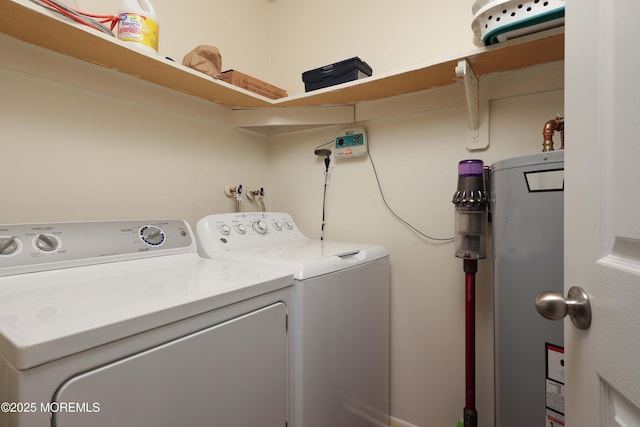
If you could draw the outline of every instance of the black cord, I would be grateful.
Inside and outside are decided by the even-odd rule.
[[[454,238],[439,238],[433,237],[422,232],[405,220],[398,215],[391,207],[388,203],[384,194],[375,164],[369,150],[369,146],[367,143],[367,152],[377,183],[382,199],[385,205],[394,218],[395,218],[404,225],[412,230],[416,233],[425,238],[433,241],[444,242],[451,242],[455,240]]]
[[[324,240],[324,229],[325,225],[326,199],[327,190],[328,184],[328,178],[329,160],[328,156],[325,160],[326,169],[325,174],[325,179],[323,195],[322,213],[322,217],[321,230],[320,240]]]
[[[335,140],[334,140],[318,145],[319,146],[315,147],[314,151],[318,149],[327,145],[335,143]]]
[[[330,161],[330,157],[326,156],[324,159],[325,169],[325,180],[323,194],[322,212],[322,216],[321,231],[320,240],[324,240],[324,229],[326,221],[325,222],[326,204],[326,198],[328,183],[329,171]],[[333,139],[332,141],[325,143],[321,144],[316,147],[314,151],[324,146],[334,143]]]
[[[369,149],[369,145],[367,143],[367,152],[382,199],[386,207],[395,219],[419,235],[427,239],[434,241],[447,243],[456,240],[452,237],[448,238],[437,238],[426,234],[422,232],[398,215],[390,206],[386,199],[377,170]],[[323,240],[325,223],[326,201],[326,195],[328,183],[329,157],[324,158],[325,164],[325,180],[323,196],[322,214],[321,235],[320,240]],[[318,145],[315,149],[318,149],[324,146],[334,143],[333,139],[332,141]]]

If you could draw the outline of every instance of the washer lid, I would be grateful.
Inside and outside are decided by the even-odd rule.
[[[301,240],[286,243],[239,248],[225,252],[224,259],[232,260],[255,265],[270,266],[283,269],[294,274],[295,279],[301,280],[350,268],[387,256],[388,252],[384,247],[364,244],[322,240]]]
[[[0,353],[18,369],[25,369],[130,336],[249,298],[292,285],[293,279],[290,274],[252,267],[202,259],[195,253],[168,256],[0,277]]]
[[[222,259],[254,265],[277,267],[293,273],[297,281],[342,270],[388,256],[388,252],[384,247],[366,244],[321,240],[311,240],[301,232],[289,214],[280,212],[243,212],[239,213],[216,214],[203,217],[197,224],[198,251],[204,257],[214,259]]]

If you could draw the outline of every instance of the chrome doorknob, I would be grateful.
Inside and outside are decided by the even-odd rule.
[[[544,292],[537,295],[535,301],[535,305],[538,312],[544,317],[551,320],[560,320],[569,315],[573,324],[580,329],[588,329],[591,322],[591,308],[588,295],[581,287],[575,286],[570,288],[565,300],[561,293],[553,292]]]

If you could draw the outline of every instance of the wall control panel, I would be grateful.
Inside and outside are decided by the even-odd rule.
[[[336,136],[334,148],[334,154],[337,159],[353,158],[356,157],[366,156],[367,152],[365,131],[362,127],[358,128],[342,129]]]

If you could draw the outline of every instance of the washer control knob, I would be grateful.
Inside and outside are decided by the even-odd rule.
[[[237,224],[235,227],[236,232],[239,234],[244,235],[246,232],[246,228],[244,224]]]
[[[42,251],[46,252],[50,252],[54,251],[58,249],[60,244],[58,239],[52,235],[44,234],[39,234],[35,239],[35,243],[36,247]]]
[[[257,221],[253,223],[253,228],[257,233],[262,234],[266,234],[268,227],[266,222],[262,220]]]
[[[229,225],[225,224],[223,224],[218,227],[218,229],[221,235],[227,236],[229,235],[231,230]]]
[[[141,228],[139,232],[141,238],[143,242],[151,246],[160,246],[165,240],[165,234],[161,228],[152,225],[148,225]]]
[[[294,229],[293,228],[293,222],[288,220],[288,221],[285,222],[285,227],[290,230]]]
[[[10,237],[0,237],[0,255],[10,255],[16,252],[18,248],[18,244],[14,235]]]
[[[281,223],[278,221],[274,221],[273,224],[274,228],[279,231],[283,230],[282,229],[282,223]]]

